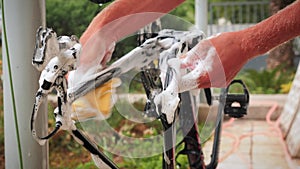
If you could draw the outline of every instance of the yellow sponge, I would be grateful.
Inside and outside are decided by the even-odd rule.
[[[121,85],[121,80],[118,78],[114,78],[112,79],[101,86],[92,91],[91,91],[84,96],[78,99],[74,102],[73,101],[72,108],[73,112],[72,116],[74,120],[83,121],[91,118],[104,119],[108,118],[111,114],[111,109],[116,100],[116,98],[114,98],[115,91],[117,87]]]

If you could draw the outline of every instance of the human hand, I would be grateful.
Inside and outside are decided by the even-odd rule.
[[[190,69],[191,71],[183,77],[180,86],[180,90],[184,91],[195,88],[220,87],[225,87],[235,76],[247,61],[255,57],[263,54],[275,47],[291,39],[300,35],[300,20],[299,16],[300,10],[300,1],[295,1],[295,2],[282,10],[263,21],[253,26],[243,30],[234,32],[221,33],[219,35],[202,41],[189,52],[180,59],[182,59],[182,63],[181,67]]]
[[[186,54],[181,57],[181,68],[189,69],[189,72],[182,77],[179,87],[181,92],[197,88],[222,87],[226,87],[231,81],[247,61],[248,57],[244,57],[238,53],[233,45],[229,46],[224,45],[225,50],[233,50],[233,55],[220,55],[211,41],[216,37],[212,37],[201,41],[191,50]]]
[[[80,57],[80,61],[78,66],[76,70],[69,73],[68,80],[69,88],[73,88],[82,83],[85,83],[85,81],[96,73],[104,69],[107,63],[111,58],[115,45],[109,38],[105,36],[100,36],[105,34],[100,30],[96,35],[88,39],[81,38],[80,41],[83,45]],[[104,84],[98,87],[76,100],[72,104],[72,118],[81,121],[86,120],[92,118],[100,119],[104,119],[108,118],[111,114],[111,109],[113,105],[116,100],[115,93],[116,87],[118,87],[121,83],[120,79],[114,78]]]

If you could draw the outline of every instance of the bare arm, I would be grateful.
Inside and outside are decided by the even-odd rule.
[[[93,67],[90,63],[100,64],[104,65],[110,58],[113,44],[119,40],[133,33],[139,29],[155,20],[173,9],[185,0],[116,0],[97,15],[90,24],[80,39],[80,41],[83,46],[83,48],[81,56],[80,61],[82,65],[91,65],[88,67]]]
[[[265,20],[249,28],[240,31],[223,33],[221,34],[202,41],[182,58],[182,67],[188,67],[193,71],[183,78],[182,86],[181,84],[182,91],[189,90],[194,88],[217,87],[225,87],[231,81],[244,65],[249,60],[261,54],[263,54],[282,43],[300,35],[300,0],[297,1]]]
[[[120,28],[123,31],[114,39],[117,40],[137,30],[141,27],[147,24],[156,19],[162,15],[167,13],[183,2],[185,1],[183,0],[128,0],[116,0],[110,5],[98,14],[93,20],[89,26],[80,39],[81,43],[83,44],[96,32],[100,30],[109,24],[117,20],[120,20],[113,25],[113,27],[109,28],[111,33],[120,32]],[[142,13],[154,13],[145,18],[145,17],[138,18],[138,20],[134,17],[129,17],[130,15],[139,14]],[[134,21],[135,25],[131,22]],[[144,14],[139,16],[145,16]]]
[[[224,33],[211,39],[211,42],[215,47],[220,58],[233,58],[231,64],[227,64],[224,68],[226,74],[226,69],[230,69],[230,67],[235,67],[236,62],[233,60],[240,61],[247,61],[259,55],[267,52],[271,49],[295,37],[300,35],[300,0],[297,1],[265,20],[247,29],[240,31],[236,32]],[[230,77],[236,74],[229,75]]]

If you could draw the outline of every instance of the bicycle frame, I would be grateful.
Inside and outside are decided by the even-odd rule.
[[[177,165],[176,158],[181,154],[187,155],[189,162],[189,167],[192,169],[212,169],[216,168],[218,164],[219,144],[220,142],[223,118],[223,112],[226,100],[227,92],[224,88],[222,92],[218,98],[219,100],[219,104],[216,122],[216,125],[212,150],[211,159],[210,163],[207,165],[205,165],[204,160],[204,156],[202,151],[201,142],[198,130],[197,115],[196,111],[197,107],[195,104],[196,100],[195,96],[188,91],[180,94],[181,101],[179,106],[175,114],[177,114],[179,118],[180,127],[184,136],[183,140],[177,145],[174,143],[173,139],[177,133],[173,131],[177,131],[174,124],[169,124],[163,115],[157,116],[161,121],[165,131],[164,140],[164,147],[173,147],[163,152],[163,169],[175,169]],[[183,150],[181,150],[175,157],[175,151],[176,147],[184,142],[185,146]],[[152,106],[148,104],[145,109],[145,111],[155,111],[155,109],[151,108]],[[152,73],[151,76],[141,76],[144,78],[153,77],[150,79],[155,79],[155,74]],[[157,112],[149,112],[146,114],[154,114]],[[155,86],[154,89],[157,89],[158,86]],[[142,81],[150,81],[148,79]],[[149,86],[148,84],[144,86]]]
[[[188,155],[189,162],[191,168],[215,168],[218,157],[218,152],[223,115],[223,111],[226,99],[226,95],[224,91],[220,97],[220,104],[218,112],[217,125],[215,136],[215,143],[213,147],[213,160],[208,166],[204,166],[203,155],[196,122],[195,105],[195,99],[188,91],[181,94],[177,93],[180,98],[171,113],[165,112],[165,109],[170,109],[157,98],[162,97],[176,86],[175,82],[180,74],[178,71],[178,56],[187,51],[186,49],[191,49],[194,45],[189,42],[198,43],[204,36],[198,32],[189,31],[161,30],[157,36],[146,40],[145,42],[105,69],[99,72],[93,74],[84,81],[71,88],[67,86],[67,80],[65,76],[68,71],[76,69],[75,63],[81,47],[77,40],[70,37],[55,40],[56,34],[50,29],[43,30],[40,28],[37,32],[37,42],[35,55],[33,59],[33,63],[39,70],[43,70],[39,81],[40,87],[37,93],[31,120],[31,128],[33,137],[42,145],[60,129],[69,131],[76,141],[85,147],[91,153],[96,165],[100,168],[118,168],[116,164],[106,156],[103,152],[99,151],[96,145],[90,141],[90,139],[77,129],[71,117],[71,104],[77,99],[86,94],[93,89],[102,85],[110,80],[135,68],[139,65],[142,70],[142,79],[148,99],[145,109],[146,113],[157,115],[161,121],[165,131],[164,138],[163,168],[168,169],[172,169],[176,168],[176,157],[175,153],[176,143],[174,139],[177,131],[174,122],[176,118],[179,118],[183,129],[185,148],[181,153]],[[54,113],[56,120],[56,127],[49,135],[42,137],[38,136],[35,127],[35,121],[40,104],[44,101],[44,99],[54,88],[57,92],[58,100],[58,106]],[[154,79],[160,79],[160,71],[151,71],[147,66],[155,59],[166,60],[160,63],[167,71],[164,81],[157,83]],[[59,46],[52,52],[47,46],[47,43]],[[188,108],[180,114],[180,110],[183,105]],[[185,128],[185,124],[193,124],[191,128]],[[168,61],[172,60],[173,64],[169,65]],[[173,96],[177,99],[177,94]],[[159,92],[153,93],[154,90]],[[179,100],[183,101],[179,104]],[[56,53],[56,56],[51,56]]]

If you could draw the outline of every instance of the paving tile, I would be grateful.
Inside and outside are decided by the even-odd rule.
[[[285,161],[285,156],[281,155],[273,155],[267,156],[263,154],[256,154],[252,156],[253,162],[253,169],[289,169],[289,167],[286,160]]]
[[[224,128],[223,130],[230,133],[236,134],[240,134],[248,132],[252,131],[251,130],[252,122],[248,120],[235,120],[234,122],[229,125],[229,126]]]
[[[272,127],[268,123],[264,121],[248,120],[236,120],[230,125],[225,128],[221,139],[220,152],[219,156],[221,160],[224,159],[219,164],[217,168],[220,169],[290,169],[300,169],[300,159],[293,159],[291,167],[287,163],[280,139],[279,140],[278,135]],[[206,164],[210,161],[211,148],[213,140],[214,139],[210,139],[203,148]],[[234,145],[238,145],[235,150],[233,147]],[[238,140],[238,144],[236,144]]]
[[[250,154],[252,146],[251,143],[251,138],[249,137],[247,138],[243,138],[245,139],[240,140],[240,142],[237,152],[242,153],[246,153]]]
[[[264,134],[265,133],[260,133],[253,135],[253,139],[252,137],[254,143],[264,145],[281,145],[281,141],[279,137],[278,139],[278,136],[275,136],[271,134],[269,135],[268,133]]]
[[[231,163],[220,163],[217,168],[218,169],[249,169],[250,167],[249,165],[245,164],[237,164],[233,162],[229,162]]]
[[[231,142],[227,141],[229,142],[226,144],[223,142],[221,142],[220,152],[222,153],[226,153],[230,151],[242,153],[248,153],[249,155],[251,147],[250,140],[250,138],[239,139],[239,137],[237,137],[236,140],[230,140]],[[225,140],[224,138],[223,140]]]
[[[222,156],[221,154],[220,159],[221,163],[231,163],[240,164],[246,166],[250,164],[251,164],[251,158],[249,154],[247,153],[239,153],[235,152],[237,153],[233,153],[228,156]]]
[[[256,121],[252,121],[253,127],[253,131],[257,132],[261,131],[265,131],[271,129],[272,127],[273,126],[269,124],[265,121],[254,120]]]
[[[283,156],[285,155],[282,147],[280,146],[282,145],[266,145],[255,143],[253,145],[252,151],[254,156],[255,155],[265,155],[266,158],[270,156]]]
[[[284,156],[285,155],[283,149],[280,139],[275,135],[264,135],[260,134],[258,135],[254,135],[252,139],[253,139],[253,143],[252,150],[253,155],[265,155],[266,157],[276,155]]]

